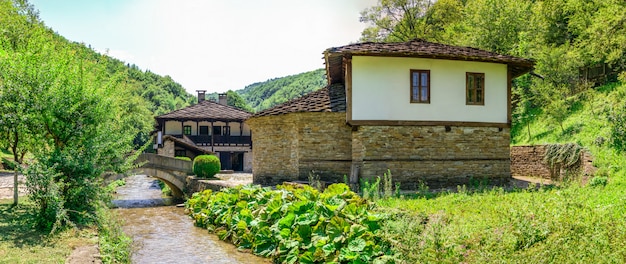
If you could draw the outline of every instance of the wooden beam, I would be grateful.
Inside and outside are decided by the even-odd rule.
[[[512,123],[512,104],[511,100],[512,94],[512,71],[511,66],[507,66],[507,122],[510,126]]]
[[[346,121],[348,122],[352,120],[352,67],[351,58],[344,58],[344,62],[345,68],[346,66],[344,81],[345,79],[345,85],[346,105]]]
[[[511,127],[509,123],[503,123],[481,122],[467,122],[445,121],[408,121],[400,120],[396,121],[392,120],[352,120],[347,123],[351,126],[416,126],[443,126],[466,127],[488,127],[507,128]]]

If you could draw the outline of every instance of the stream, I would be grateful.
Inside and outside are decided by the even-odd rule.
[[[206,229],[199,228],[194,226],[191,218],[184,214],[184,208],[172,206],[172,200],[161,198],[161,191],[158,185],[158,180],[144,175],[126,177],[126,185],[118,187],[116,199],[112,202],[118,207],[117,212],[124,222],[123,228],[126,234],[133,238],[132,263],[269,263],[269,260],[247,253],[239,252],[234,245],[219,240],[216,235],[208,233]]]

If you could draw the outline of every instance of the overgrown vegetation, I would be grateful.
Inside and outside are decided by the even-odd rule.
[[[577,144],[573,143],[566,144],[547,144],[544,159],[545,164],[547,164],[550,169],[550,179],[564,181],[562,180],[569,180],[573,177],[579,176],[580,163],[581,159],[581,152],[583,148]],[[561,170],[565,170],[565,175],[561,177]]]
[[[116,214],[108,210],[100,209],[97,213],[100,220],[98,223],[98,233],[100,253],[103,263],[130,263],[131,261],[130,257],[132,248],[132,239],[124,233],[121,225],[121,221]]]
[[[201,178],[211,178],[215,176],[219,172],[221,168],[221,164],[219,158],[214,155],[199,155],[194,158],[193,165],[193,171],[195,175]]]
[[[105,213],[99,217],[100,221],[97,226],[77,229],[65,229],[51,236],[47,231],[37,229],[35,225],[36,211],[35,205],[26,198],[17,206],[11,206],[11,200],[0,200],[0,254],[0,263],[64,263],[72,250],[78,247],[98,244],[101,249],[101,256],[104,263],[129,263],[128,257],[130,253],[129,238],[124,235],[116,221],[111,215],[107,215],[105,210],[99,213]]]
[[[385,263],[394,261],[393,252],[388,241],[379,236],[380,224],[384,216],[372,211],[372,204],[350,191],[346,184],[332,184],[322,193],[309,186],[296,187],[288,185],[279,185],[276,190],[254,186],[247,186],[224,189],[217,193],[207,190],[201,193],[196,193],[186,202],[186,207],[197,225],[217,234],[220,239],[231,241],[242,249],[247,249],[258,255],[271,258],[278,263]]]
[[[572,97],[572,108],[563,119],[563,130],[540,108],[533,110],[534,120],[514,123],[511,131],[513,144],[554,144],[547,158],[555,163],[575,164],[582,146],[591,153],[598,170],[585,186],[581,186],[579,181],[566,181],[558,187],[543,186],[538,189],[531,185],[528,189],[516,189],[512,190],[484,188],[470,189],[461,186],[455,193],[448,192],[425,195],[427,189],[410,198],[379,200],[377,208],[392,217],[383,224],[384,235],[391,241],[405,263],[604,263],[621,262],[626,254],[623,243],[626,238],[626,212],[622,199],[626,194],[624,168],[626,160],[622,146],[616,142],[613,130],[623,124],[612,123],[609,116],[615,114],[613,105],[621,102],[620,97],[626,90],[623,82],[602,85],[586,95],[580,94]],[[530,137],[527,131],[529,127],[533,132]]]

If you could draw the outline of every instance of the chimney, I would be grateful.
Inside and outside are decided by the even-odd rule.
[[[198,103],[199,103],[205,100],[205,96],[206,90],[196,90],[198,94]]]
[[[221,94],[219,94],[219,99],[218,103],[222,105],[227,105],[227,94],[225,93]]]

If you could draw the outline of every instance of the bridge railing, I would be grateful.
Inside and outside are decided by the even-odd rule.
[[[143,164],[142,167],[149,167],[180,171],[191,173],[193,172],[193,163],[190,161],[183,160],[165,156],[149,153],[141,153],[135,162],[137,164]]]

